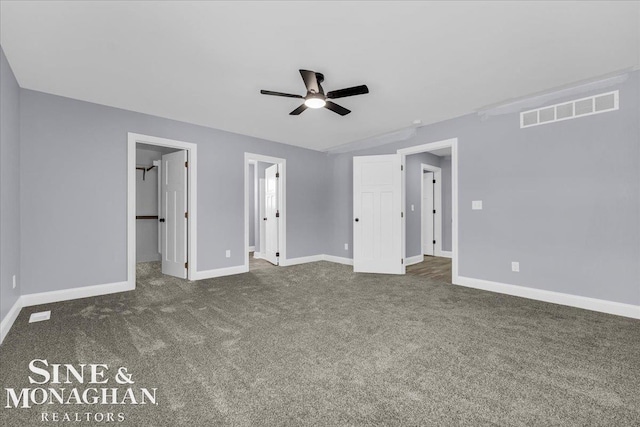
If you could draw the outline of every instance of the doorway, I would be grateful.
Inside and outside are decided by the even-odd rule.
[[[421,178],[421,212],[422,216],[421,227],[421,246],[423,254],[429,256],[441,256],[443,240],[442,221],[443,208],[442,203],[442,185],[443,181],[442,168],[427,164],[422,163],[420,168]]]
[[[450,177],[450,191],[441,190],[441,200],[446,196],[451,198],[449,203],[441,203],[441,225],[443,229],[446,224],[450,232],[442,234],[442,245],[438,246],[437,231],[434,226],[435,237],[434,256],[451,259],[451,283],[456,284],[458,280],[458,164],[457,137],[446,140],[440,141],[397,150],[403,166],[407,165],[407,157],[416,154],[425,153],[446,158],[446,170]],[[407,221],[403,221],[401,234],[402,242],[403,256],[406,260],[406,243],[410,236],[407,229]],[[406,211],[407,199],[407,189],[410,185],[406,182],[408,177],[404,176],[401,184],[402,204]],[[421,233],[422,244],[421,248],[424,252],[424,233]],[[444,173],[445,167],[441,165],[441,177]],[[420,182],[424,185],[424,177],[422,176]],[[427,170],[436,173],[437,169]],[[445,239],[449,234],[450,242]],[[445,249],[445,245],[449,245],[450,249]],[[423,169],[421,175],[425,174]],[[439,210],[436,205],[436,212]],[[418,263],[422,260],[418,259]]]
[[[250,153],[245,153],[245,266],[248,270],[286,264],[286,160],[279,158]]]
[[[128,133],[128,163],[127,242],[127,281],[131,288],[135,288],[136,272],[136,263],[138,258],[137,250],[150,250],[149,238],[139,245],[137,240],[149,237],[153,243],[153,230],[155,221],[157,253],[161,255],[163,274],[195,280],[197,249],[196,235],[197,225],[197,145],[190,143],[138,134]],[[154,189],[145,186],[145,194],[138,194],[138,173],[144,182],[155,175],[155,199],[152,195]],[[145,158],[144,164],[138,164],[137,148],[153,152],[158,159]],[[145,230],[150,233],[144,238],[139,232]],[[144,204],[140,204],[137,200],[144,200]],[[137,211],[139,207],[146,211]]]

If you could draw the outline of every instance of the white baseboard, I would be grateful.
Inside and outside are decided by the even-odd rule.
[[[404,261],[405,266],[407,266],[423,262],[424,260],[424,255],[416,255],[418,256],[409,257],[405,258],[405,263]]]
[[[310,256],[288,259],[284,259],[280,260],[279,265],[282,266],[290,266],[307,263],[320,261],[324,261],[324,255],[314,255]]]
[[[325,255],[327,254],[323,255],[323,260],[325,261],[342,264],[347,265],[353,265],[353,259],[349,258],[335,256],[331,255]]]
[[[20,296],[18,298],[4,318],[0,323],[0,344],[1,344],[14,323],[18,316],[21,310],[22,306],[22,301]]]
[[[21,296],[22,306],[25,307],[71,300],[128,291],[135,289],[135,285],[128,282],[118,282],[116,283],[96,285],[53,291],[38,293],[26,294]]]
[[[249,246],[249,252],[255,252],[255,246]]]
[[[262,254],[263,253],[255,252],[254,251],[253,258],[258,259],[262,259],[264,258]]]
[[[473,288],[536,300],[611,314],[638,319],[640,319],[640,306],[610,301],[575,295],[508,284],[460,276],[458,276],[456,285],[460,285]]]
[[[249,271],[248,266],[242,265],[237,266],[215,269],[203,271],[196,271],[195,274],[194,280],[200,280],[218,277],[233,275],[238,274],[245,273]]]
[[[436,256],[448,258],[452,258],[452,252],[450,251],[439,251],[436,255]]]

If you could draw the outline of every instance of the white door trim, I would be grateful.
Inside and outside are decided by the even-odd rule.
[[[197,144],[128,132],[127,177],[128,188],[127,193],[127,259],[128,263],[127,274],[127,282],[134,290],[136,278],[136,169],[136,145],[139,143],[187,150],[187,154],[189,165],[187,173],[188,184],[187,188],[188,200],[187,204],[189,216],[187,231],[188,245],[187,260],[188,264],[187,273],[188,280],[196,280],[197,262]]]
[[[436,242],[434,249],[434,256],[441,256],[442,250],[442,185],[441,181],[442,177],[441,168],[427,164],[422,163],[420,172],[421,186],[421,250],[424,255],[424,226],[425,228],[424,219],[424,175],[424,171],[433,172],[436,183],[434,189],[434,204],[436,212],[434,219],[434,234]]]
[[[406,156],[408,155],[432,151],[444,148],[451,148],[452,158],[452,260],[452,284],[458,284],[458,149],[457,151],[458,141],[457,137],[449,139],[396,150],[401,156],[401,163],[406,171]],[[406,258],[406,221],[402,221],[402,231],[401,235],[402,243],[403,258]],[[402,178],[402,205],[406,212],[406,180]]]
[[[286,165],[286,159],[245,152],[244,157],[244,237],[245,244],[244,247],[244,267],[248,272],[249,266],[249,215],[248,211],[249,201],[249,164],[251,161],[278,164],[279,168],[280,178],[278,179],[279,191],[278,210],[279,208],[280,219],[278,235],[279,243],[279,260],[282,265],[286,265],[286,226],[287,222],[286,205],[286,182],[287,178]],[[262,254],[264,253],[262,239],[260,245]],[[256,166],[256,175],[258,170]]]

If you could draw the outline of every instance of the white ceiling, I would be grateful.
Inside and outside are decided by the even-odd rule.
[[[152,1],[130,2],[0,2],[0,40],[21,87],[198,124],[319,150],[409,127],[416,118],[427,124],[472,112],[485,106],[640,65],[640,7],[638,2],[172,2]],[[354,112],[344,118],[327,110],[308,110],[299,116],[288,116],[301,100],[260,95],[259,89],[305,94],[300,67],[325,73],[325,91],[367,83],[371,94],[336,100]]]

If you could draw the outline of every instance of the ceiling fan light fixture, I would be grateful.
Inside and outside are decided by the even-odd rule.
[[[315,109],[321,108],[325,106],[327,102],[323,99],[318,97],[310,97],[305,100],[304,103],[307,107]]]

